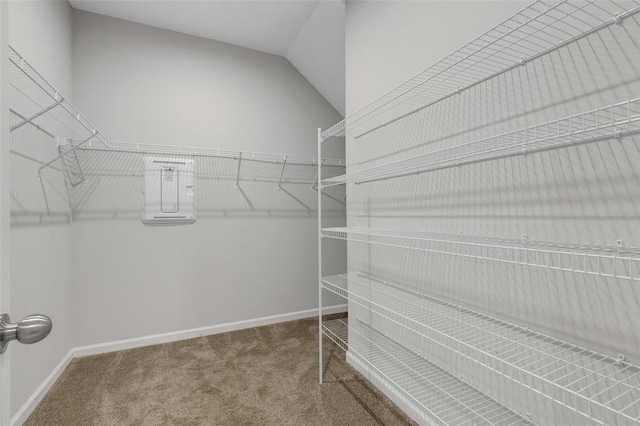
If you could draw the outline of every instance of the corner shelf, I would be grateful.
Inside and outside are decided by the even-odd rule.
[[[321,231],[323,237],[353,241],[369,244],[423,251],[431,253],[498,262],[570,272],[596,276],[623,279],[640,283],[640,249],[597,245],[539,241],[524,241],[496,238],[457,236],[442,234],[433,234],[416,231],[395,230],[368,228],[344,227],[346,228],[326,228]]]
[[[357,320],[337,319],[322,322],[323,333],[339,346],[353,356],[384,381],[395,384],[405,399],[425,410],[432,424],[447,425],[532,425],[530,421],[459,379],[431,363],[425,363],[423,358],[400,345]]]
[[[353,182],[357,184],[413,175],[480,162],[544,151],[600,141],[604,139],[619,138],[640,133],[640,97],[619,103],[499,135],[425,153],[369,168],[322,180],[322,187],[328,187]]]
[[[425,339],[438,346],[512,380],[574,411],[599,424],[640,424],[640,367],[530,330],[453,304],[421,293],[394,283],[360,274],[346,274],[323,278],[323,287],[347,299],[353,303],[368,309],[375,315],[398,324],[421,339]]]

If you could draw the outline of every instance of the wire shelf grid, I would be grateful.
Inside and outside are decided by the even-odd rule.
[[[316,189],[317,158],[309,157],[192,147],[156,145],[111,141],[108,148],[97,142],[92,141],[80,146],[72,144],[59,146],[60,153],[65,153],[76,147],[75,151],[64,157],[64,167],[62,171],[68,182],[69,203],[74,220],[99,217],[136,217],[143,202],[144,172],[144,160],[148,155],[165,161],[193,159],[198,215],[202,217],[225,217],[229,216],[254,217],[288,216],[308,217],[316,213]],[[330,193],[323,191],[322,195],[326,203],[323,214],[338,217],[344,217],[344,201],[341,190]],[[323,174],[343,174],[342,159],[323,159]]]
[[[640,1],[634,0],[625,3],[592,1],[582,2],[571,2],[564,0],[557,2],[538,0],[482,35],[363,108],[320,134],[323,140],[336,136],[344,136],[347,128],[353,129],[368,123],[368,127],[360,136],[376,130],[499,75],[610,26],[623,23],[625,19],[634,15],[640,11]]]
[[[322,237],[354,241],[377,245],[423,251],[424,252],[512,264],[604,277],[617,278],[636,282],[640,280],[640,249],[632,247],[616,247],[603,245],[527,240],[522,241],[509,239],[439,234],[433,234],[415,231],[346,227],[344,228],[326,228],[322,230]]]
[[[195,147],[149,144],[115,141],[110,141],[108,146],[92,141],[90,141],[78,149],[97,151],[110,151],[149,154],[224,158],[246,161],[252,161],[279,164],[294,165],[305,165],[317,167],[317,157],[268,153]],[[344,168],[344,160],[331,158],[322,158],[322,167],[331,167]]]
[[[600,424],[640,425],[640,367],[543,334],[472,311],[458,305],[432,297],[402,285],[361,274],[344,274],[323,278],[322,283],[325,288],[368,310],[383,319],[399,325],[420,337],[506,377]]]
[[[377,375],[395,386],[404,397],[424,410],[428,415],[430,420],[440,425],[524,425],[533,424],[517,413],[511,410],[459,379],[357,320],[338,319],[323,322],[323,333],[344,350],[355,356]]]
[[[94,140],[106,146],[109,142],[81,112],[75,107],[24,58],[14,49],[14,48],[9,45],[9,79],[9,84],[13,91],[13,96],[11,108],[11,112],[23,120],[10,128],[11,132],[24,125],[32,125],[53,138],[79,138],[83,140]]]
[[[487,138],[408,157],[389,163],[322,180],[322,187],[328,187],[353,182],[357,184],[413,175],[480,162],[588,143],[640,133],[640,97],[630,100],[518,130]]]

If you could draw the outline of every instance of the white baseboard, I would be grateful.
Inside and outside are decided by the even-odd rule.
[[[14,426],[22,425],[35,409],[56,381],[74,358],[74,349],[71,349],[63,359],[59,363],[49,375],[25,403],[11,419],[11,425]]]
[[[74,358],[111,352],[183,340],[233,331],[308,318],[318,316],[318,309],[300,311],[211,326],[141,337],[73,348],[69,352],[12,418],[11,426],[19,426],[23,424],[35,409],[65,369]],[[323,314],[331,314],[347,312],[347,304],[323,308]]]
[[[367,379],[377,388],[382,392],[392,401],[409,417],[420,425],[427,426],[436,426],[436,423],[431,419],[413,403],[395,389],[389,382],[376,372],[358,357],[352,353],[347,352],[346,357],[347,363]]]
[[[136,338],[91,345],[79,347],[75,348],[74,357],[80,357],[106,353],[116,351],[136,348],[166,343],[222,333],[290,321],[313,317],[318,315],[318,309],[307,310],[247,320],[191,329]],[[343,313],[347,311],[347,305],[345,304],[323,308],[323,314]]]

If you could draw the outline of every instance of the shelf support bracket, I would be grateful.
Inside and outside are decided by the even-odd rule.
[[[74,151],[74,156],[75,162],[77,166],[78,171],[81,177],[81,181],[79,182],[74,182],[72,175],[66,163],[66,162],[63,161],[64,168],[66,172],[67,176],[72,187],[76,187],[80,184],[87,185],[87,181],[80,163],[80,161],[76,151]]]
[[[47,163],[41,166],[38,170],[37,175],[40,176],[43,169],[49,166],[55,162],[56,161],[62,158],[71,153],[75,153],[77,149],[98,135],[98,133],[94,128],[92,136],[84,140],[80,143],[76,145],[71,149],[59,155]]]
[[[62,103],[65,99],[56,94],[56,102],[50,105],[32,116],[25,119],[19,123],[15,125],[10,128],[10,133],[25,125],[26,124],[30,123],[37,118],[51,110]],[[35,126],[38,127],[40,126]]]
[[[287,156],[285,154],[283,164],[282,166],[280,175],[278,183],[277,188],[278,191],[282,189],[281,186],[283,175],[285,168],[287,160]]]
[[[621,25],[623,22],[622,17],[620,13],[615,13],[613,19],[614,23],[617,25]]]
[[[55,135],[50,132],[38,124],[31,121],[32,120],[26,121],[29,120],[25,116],[11,108],[10,107],[10,112],[17,116],[23,120],[25,120],[25,125],[27,122],[30,124],[40,131],[44,133],[54,139],[56,138]]]
[[[240,152],[238,158],[238,163],[236,181],[236,190],[238,190],[240,189],[239,184],[240,172],[241,168],[242,156],[242,152]]]
[[[312,190],[316,190],[316,184],[317,182],[319,186],[318,177],[318,172],[317,172],[313,181],[311,187]],[[321,168],[324,164],[325,159],[322,159],[320,165]]]

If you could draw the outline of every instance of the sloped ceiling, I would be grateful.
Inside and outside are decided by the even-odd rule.
[[[73,8],[196,36],[219,41],[286,57],[343,117],[345,112],[344,3],[340,0],[195,0],[150,1],[146,0],[69,0]]]

